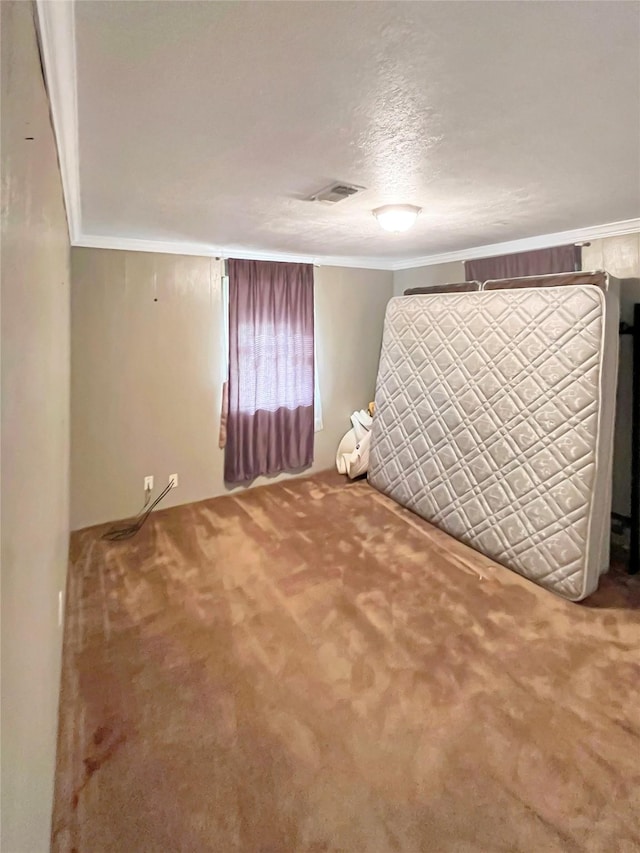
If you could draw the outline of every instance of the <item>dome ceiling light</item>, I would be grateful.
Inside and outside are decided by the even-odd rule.
[[[404,232],[410,229],[415,223],[417,218],[421,211],[419,207],[412,205],[402,204],[404,205],[387,205],[375,209],[371,212],[376,218],[380,226],[385,230],[396,233]]]

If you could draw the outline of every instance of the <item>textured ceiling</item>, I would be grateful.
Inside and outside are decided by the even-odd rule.
[[[85,2],[76,3],[80,180],[84,234],[218,245],[231,249],[387,259],[403,259],[640,217],[640,4],[626,2],[453,2],[449,3],[333,2]],[[424,209],[416,227],[405,235],[383,233],[369,211],[376,206],[394,202],[417,204]],[[365,186],[366,192],[331,207],[304,199],[334,179]]]

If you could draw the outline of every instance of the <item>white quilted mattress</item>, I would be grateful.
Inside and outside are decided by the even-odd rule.
[[[392,299],[388,305],[377,385],[369,475],[369,483],[414,512],[503,565],[571,600],[580,600],[596,589],[599,575],[608,567],[611,465],[618,341],[618,297],[611,286],[606,294],[594,285],[411,296]]]

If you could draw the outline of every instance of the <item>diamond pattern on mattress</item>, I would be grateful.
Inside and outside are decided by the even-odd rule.
[[[523,575],[574,600],[585,594],[592,496],[595,478],[603,306],[603,294],[593,287],[577,287],[568,293],[566,288],[410,297],[392,300],[388,306],[378,379],[369,476],[371,484],[440,528]]]

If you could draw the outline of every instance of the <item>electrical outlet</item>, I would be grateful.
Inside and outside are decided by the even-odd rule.
[[[171,484],[172,488],[174,488],[178,486],[178,475],[176,472],[175,474],[171,474],[169,477],[169,483]]]
[[[154,478],[151,474],[151,476],[144,476],[144,492],[152,491],[154,486]]]

